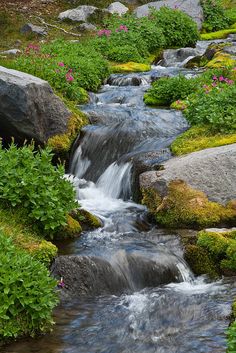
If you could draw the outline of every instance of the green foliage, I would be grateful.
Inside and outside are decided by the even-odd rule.
[[[221,4],[220,1],[216,0],[201,0],[201,5],[203,9],[204,18],[203,29],[204,30],[208,32],[215,31],[227,28],[232,23],[225,13],[224,9]]]
[[[161,28],[164,34],[166,42],[166,47],[170,48],[171,47],[181,47],[194,46],[199,37],[197,26],[195,22],[186,14],[178,9],[174,9],[174,10],[164,6],[159,11],[155,10],[152,11],[150,17],[151,21],[158,27]]]
[[[8,203],[14,207],[20,206],[28,211],[28,215],[32,220],[37,222],[44,230],[52,232],[65,225],[67,215],[72,209],[76,207],[75,198],[75,194],[72,186],[67,180],[63,179],[64,171],[63,165],[56,168],[51,164],[52,155],[49,149],[42,150],[38,152],[33,152],[33,146],[25,146],[18,148],[13,144],[6,150],[1,147],[0,152],[0,199]]]
[[[49,272],[44,265],[34,259],[24,251],[19,249],[14,246],[11,240],[0,231],[0,299],[1,303],[0,312],[0,339],[14,338],[25,335],[34,335],[37,333],[48,331],[53,323],[51,313],[58,301],[55,291],[55,281],[49,276]]]
[[[235,108],[236,104],[236,84],[231,84],[220,83],[214,87],[206,87],[198,91],[197,94],[192,97],[190,103],[188,107],[184,112],[185,115],[189,122],[193,124],[205,124],[210,125],[215,132],[219,131],[221,132],[232,133],[236,131],[236,112]]]
[[[230,326],[227,331],[227,353],[235,353],[236,351],[236,321],[234,321]]]
[[[169,105],[173,102],[180,99],[184,99],[197,88],[198,83],[196,79],[186,79],[183,75],[179,75],[179,76],[171,78],[164,77],[157,80],[152,84],[152,86],[144,96],[144,103],[151,105]]]
[[[192,244],[191,244],[185,247],[184,257],[190,267],[194,273],[194,274],[199,275],[208,274],[210,277],[215,278],[218,276],[218,272],[215,264],[209,253],[204,249],[199,246]]]

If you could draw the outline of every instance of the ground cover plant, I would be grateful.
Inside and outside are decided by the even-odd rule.
[[[52,310],[58,302],[58,299],[55,290],[56,281],[49,276],[49,272],[44,265],[38,261],[33,259],[27,252],[16,247],[10,238],[0,231],[0,298],[1,302],[0,313],[0,339],[3,340],[20,337],[25,335],[29,335],[33,336],[38,333],[43,333],[49,330],[53,324],[52,315]]]
[[[223,6],[222,5],[221,1],[217,0],[201,0],[201,5],[203,9],[204,19],[203,27],[203,31],[209,32],[216,31],[227,28],[228,27],[233,23],[233,17],[229,17],[228,12],[225,11]]]
[[[34,223],[46,234],[52,237],[54,233],[67,224],[67,216],[70,211],[79,206],[75,201],[75,193],[71,183],[63,178],[64,172],[64,167],[60,164],[56,169],[52,164],[52,154],[48,148],[40,151],[34,151],[34,146],[24,146],[18,149],[13,143],[8,149],[0,148],[0,198],[1,202],[12,207],[21,207],[27,211],[29,219]]]

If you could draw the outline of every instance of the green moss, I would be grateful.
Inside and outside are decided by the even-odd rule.
[[[187,245],[185,249],[184,257],[186,261],[187,262],[194,273],[194,274],[199,275],[207,274],[211,277],[214,278],[218,277],[219,274],[216,266],[214,262],[206,250],[196,245]]]
[[[207,68],[215,68],[230,67],[235,65],[236,64],[236,60],[229,54],[223,53],[216,53],[213,58],[213,59],[209,61],[206,65]]]
[[[82,228],[79,222],[70,215],[68,215],[67,218],[67,225],[57,234],[56,238],[59,239],[63,239],[74,238],[79,237],[82,231]]]
[[[129,63],[120,64],[116,64],[112,63],[111,66],[111,71],[114,73],[124,73],[135,72],[139,72],[150,71],[151,67],[150,64],[139,63],[131,62],[127,62]]]
[[[143,188],[141,189],[142,197],[142,204],[148,207],[149,212],[154,215],[156,214],[157,207],[158,208],[161,204],[162,200],[160,196],[154,188]]]
[[[50,264],[57,253],[57,247],[49,241],[43,240],[39,231],[35,226],[30,224],[28,220],[28,216],[26,212],[19,208],[18,209],[14,208],[6,207],[6,205],[0,204],[0,230],[7,236],[12,239],[13,243],[19,248],[27,251],[30,255],[46,265],[47,266]]]
[[[146,189],[143,195],[143,202],[155,216],[157,223],[169,228],[183,228],[187,227],[194,228],[199,228],[213,226],[221,224],[236,222],[236,210],[230,206],[225,207],[215,202],[210,202],[204,193],[189,186],[182,180],[177,180],[169,182],[168,191],[166,196],[160,200],[160,196],[156,190],[152,189],[148,191]],[[147,197],[147,192],[152,195]]]
[[[83,229],[91,229],[98,228],[102,226],[102,223],[100,219],[86,210],[80,209],[77,211],[73,211],[72,215],[74,219],[78,220],[82,226]]]
[[[223,272],[228,274],[232,272],[232,270],[234,274],[236,270],[236,231],[223,231],[219,232],[207,231],[201,231],[198,235],[197,245],[206,250],[214,260],[215,262],[220,268]]]
[[[201,150],[208,148],[216,147],[231,144],[236,143],[236,134],[213,133],[211,127],[205,126],[192,126],[189,130],[185,132],[181,135],[172,143],[171,147],[171,151],[176,155],[181,155]]]
[[[178,110],[182,110],[186,109],[186,102],[183,100],[178,100],[174,102],[170,105],[170,108]]]
[[[227,38],[228,35],[232,33],[236,33],[236,27],[235,29],[232,25],[232,28],[228,29],[226,29],[214,32],[207,33],[201,34],[201,40],[205,40],[222,39]]]

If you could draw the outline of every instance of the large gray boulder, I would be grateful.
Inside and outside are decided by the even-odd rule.
[[[58,17],[61,20],[69,20],[77,22],[87,22],[90,16],[95,13],[98,9],[98,8],[94,6],[83,5],[76,8],[65,11],[60,13]]]
[[[109,5],[107,9],[111,14],[116,14],[120,15],[120,16],[125,14],[125,13],[129,11],[128,7],[127,7],[120,2],[116,1],[118,2],[114,2]]]
[[[46,142],[48,138],[56,134],[65,132],[70,114],[63,102],[54,94],[52,89],[46,81],[25,73],[5,68],[0,66],[0,136],[7,139],[14,137],[16,141],[22,142],[25,139],[33,139],[39,144]]]
[[[163,170],[146,172],[140,175],[140,188],[153,188],[157,190],[162,197],[166,196],[168,184],[173,180],[182,180],[192,187],[202,191],[208,196],[209,200],[217,202],[225,205],[229,201],[236,198],[236,144],[232,144],[230,145],[207,149],[197,152],[192,153],[182,157],[177,157],[163,163]]]
[[[200,29],[202,24],[203,18],[203,12],[202,8],[200,4],[200,0],[184,0],[186,1],[178,0],[163,0],[161,1],[157,1],[148,3],[144,5],[137,7],[134,11],[135,15],[140,18],[141,17],[148,16],[150,12],[150,8],[154,7],[155,9],[159,9],[164,6],[174,9],[176,8],[188,14],[197,24],[199,29]]]

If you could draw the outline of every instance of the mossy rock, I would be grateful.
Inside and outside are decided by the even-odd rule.
[[[186,101],[182,100],[178,100],[174,102],[170,105],[170,108],[178,110],[182,110],[181,111],[187,108],[187,104]]]
[[[216,265],[206,250],[196,245],[187,245],[185,249],[184,256],[185,261],[187,262],[194,273],[194,274],[199,275],[208,274],[211,278],[215,278],[219,276],[219,273]]]
[[[86,210],[82,209],[77,209],[79,210],[74,210],[71,214],[73,218],[80,222],[80,223],[82,226],[83,230],[91,229],[95,229],[101,227],[103,225],[101,220],[96,216],[92,214]]]
[[[207,33],[201,34],[200,39],[203,40],[207,40],[222,39],[227,38],[228,35],[234,33],[236,33],[236,29],[233,24],[233,26],[231,28],[218,31],[214,32]]]
[[[119,64],[111,64],[111,71],[114,73],[121,73],[138,72],[143,72],[150,71],[151,69],[151,65],[149,64],[140,63],[132,62],[127,62],[129,63]]]
[[[67,160],[69,156],[69,152],[71,148],[73,143],[80,131],[82,127],[87,121],[85,117],[82,113],[78,114],[73,113],[70,118],[68,124],[67,132],[63,134],[54,135],[48,139],[47,144],[50,148],[51,147],[56,156],[62,161]]]
[[[67,215],[67,223],[54,237],[54,239],[59,240],[67,239],[71,239],[79,237],[82,231],[82,228],[78,220],[76,220],[73,216],[69,215]]]
[[[192,126],[189,130],[178,136],[171,146],[171,151],[176,155],[182,155],[197,151],[203,150],[203,149],[221,146],[236,143],[236,133],[232,134],[218,133],[213,132],[211,127],[207,126]]]
[[[209,61],[206,65],[207,68],[217,68],[230,67],[235,65],[236,64],[236,60],[232,58],[233,57],[229,54],[219,52],[214,55],[213,59]]]
[[[224,206],[217,203],[209,201],[206,195],[201,191],[192,188],[183,181],[181,180],[175,180],[170,182],[167,188],[167,192],[165,197],[161,197],[156,189],[148,189],[142,190],[143,202],[154,216],[157,223],[169,228],[196,228],[196,229],[224,224],[232,224],[236,222],[236,210],[230,205]]]
[[[208,252],[208,253],[214,261],[219,267],[222,273],[226,275],[235,275],[236,271],[236,230],[230,231],[232,230],[226,231],[217,231],[205,230],[200,232],[199,232],[198,236],[197,245]]]

